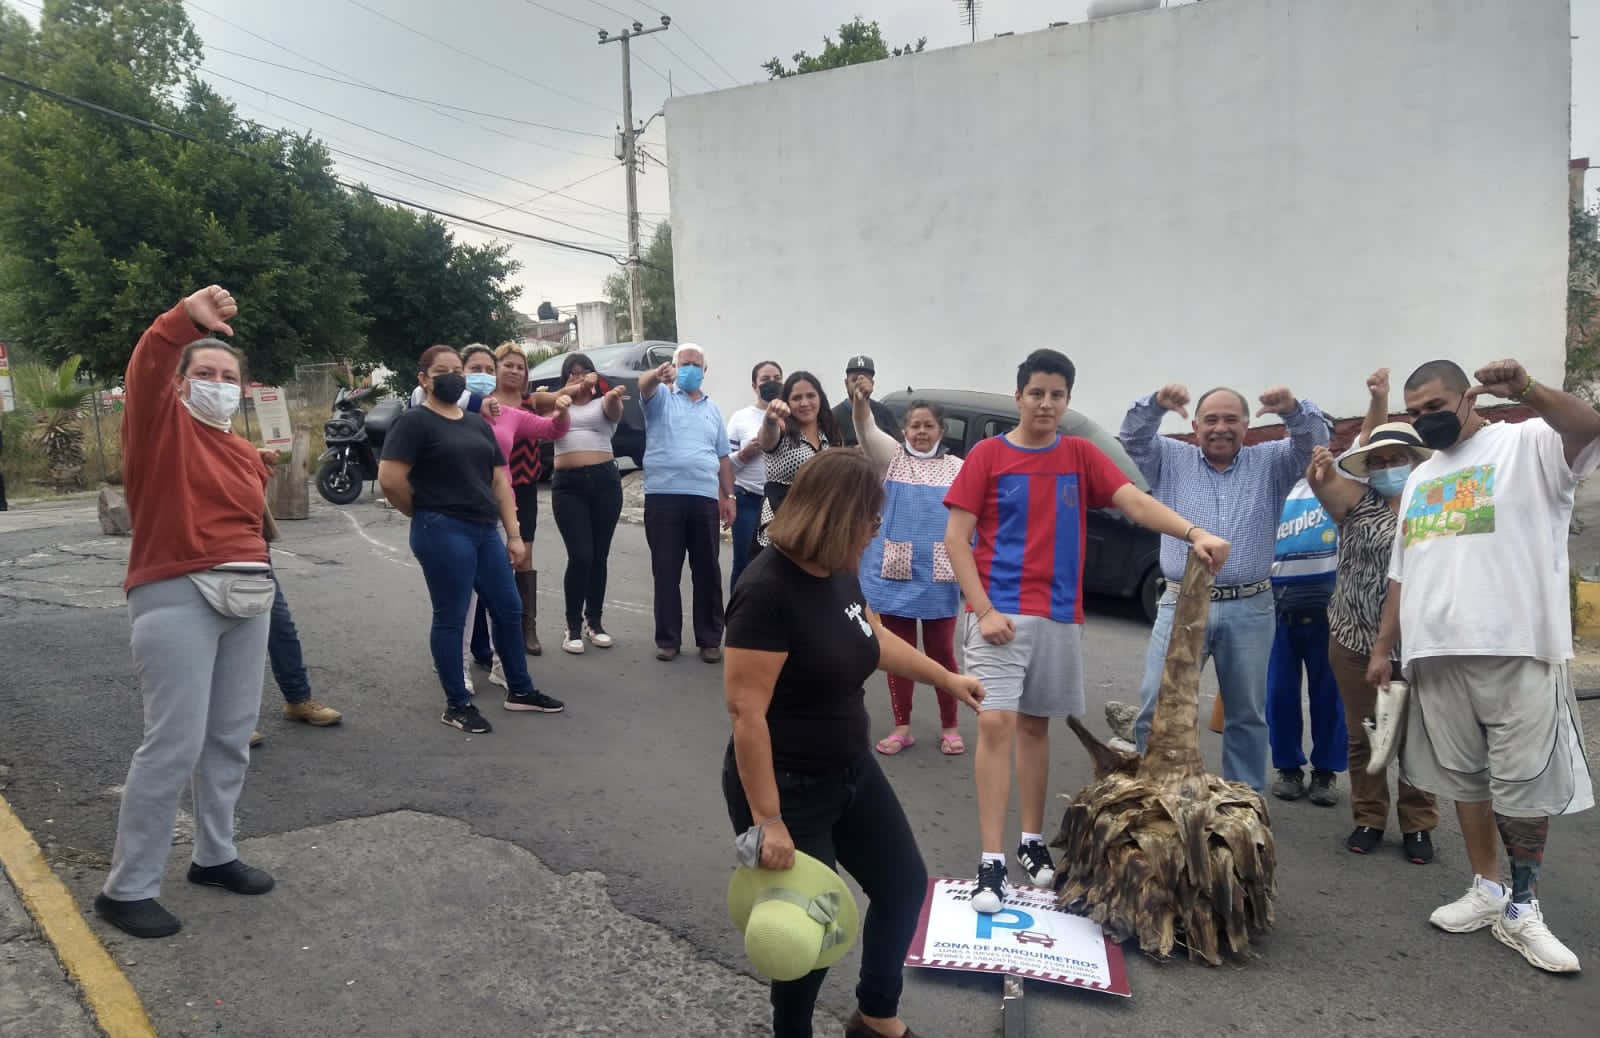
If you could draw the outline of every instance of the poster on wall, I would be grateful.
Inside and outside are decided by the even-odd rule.
[[[284,391],[281,387],[265,386],[253,383],[250,388],[263,445],[270,450],[286,451],[292,448],[293,432]]]
[[[970,905],[973,879],[931,878],[918,927],[906,959],[907,966],[1015,975],[1027,979],[1084,988],[1125,997],[1130,995],[1121,948],[1107,939],[1101,927],[1089,919],[1066,912],[1056,905],[1054,890],[1025,887],[1014,887],[1002,902],[1002,910],[991,915],[976,913]]]
[[[16,409],[13,386],[9,371],[8,351],[5,343],[0,342],[0,413],[12,411]]]

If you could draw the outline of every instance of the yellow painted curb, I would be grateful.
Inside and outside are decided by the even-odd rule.
[[[62,966],[75,981],[102,1031],[110,1038],[155,1038],[156,1034],[138,995],[83,917],[69,891],[47,864],[37,843],[4,798],[0,796],[0,862],[34,920],[51,943]]]

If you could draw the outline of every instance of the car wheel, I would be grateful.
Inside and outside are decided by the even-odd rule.
[[[1143,613],[1147,621],[1153,623],[1157,615],[1160,599],[1164,590],[1164,584],[1159,565],[1152,565],[1141,578],[1137,592],[1138,599]]]

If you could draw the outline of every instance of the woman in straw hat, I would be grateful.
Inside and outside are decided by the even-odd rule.
[[[796,868],[797,850],[831,868],[840,864],[857,880],[870,902],[863,933],[857,1009],[846,1024],[846,1038],[915,1037],[898,1016],[904,958],[912,940],[926,888],[926,869],[899,801],[872,755],[863,682],[878,669],[948,690],[974,710],[984,695],[976,678],[952,673],[889,632],[866,605],[856,573],[861,554],[878,529],[884,492],[881,476],[857,449],[826,451],[801,467],[768,533],[771,547],[749,562],[727,610],[725,691],[733,732],[724,763],[723,788],[735,832],[758,831],[760,869],[784,872]],[[771,987],[775,1038],[810,1037],[813,1008],[827,968],[823,965],[793,979],[775,979]]]
[[[1372,750],[1360,719],[1375,715],[1378,691],[1366,680],[1365,672],[1382,614],[1388,586],[1388,571],[1402,493],[1412,468],[1432,454],[1408,422],[1377,424],[1387,416],[1387,368],[1368,379],[1374,408],[1357,446],[1337,461],[1326,447],[1317,447],[1306,475],[1313,492],[1339,528],[1340,546],[1335,590],[1329,605],[1330,657],[1347,719],[1351,805],[1355,826],[1345,844],[1352,853],[1369,854],[1379,846],[1390,811],[1391,797],[1386,774],[1369,775],[1366,767]],[[1418,865],[1433,860],[1432,832],[1439,818],[1435,797],[1400,781],[1396,806],[1405,858]]]

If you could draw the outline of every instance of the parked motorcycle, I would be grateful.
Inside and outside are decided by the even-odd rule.
[[[315,479],[318,490],[325,500],[337,505],[353,503],[360,497],[364,484],[376,480],[384,437],[393,420],[404,408],[402,401],[391,397],[378,400],[369,412],[363,410],[362,403],[376,394],[377,389],[368,388],[352,391],[341,388],[333,404],[333,414],[324,426],[325,450]]]

